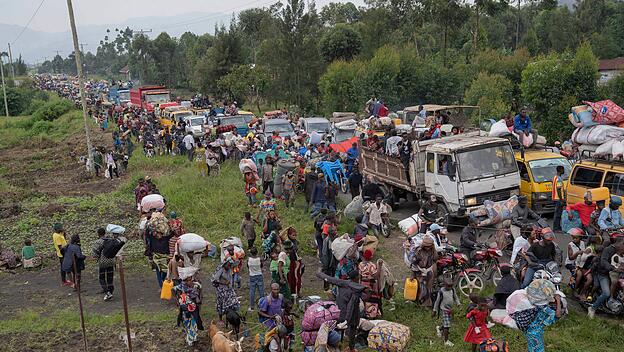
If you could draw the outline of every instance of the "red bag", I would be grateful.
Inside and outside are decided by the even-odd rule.
[[[610,100],[603,100],[595,103],[584,101],[584,103],[590,106],[593,110],[593,120],[600,124],[611,125],[616,125],[624,121],[624,109],[619,106]]]

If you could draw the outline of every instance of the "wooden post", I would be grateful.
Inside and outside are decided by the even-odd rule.
[[[128,352],[132,352],[132,343],[131,338],[130,325],[128,311],[128,307],[126,293],[124,272],[123,265],[123,261],[122,257],[118,257],[118,262],[119,266],[118,267],[120,279],[121,291],[122,302],[123,304],[124,316],[126,331]]]
[[[81,292],[80,281],[82,281],[78,279],[78,272],[76,258],[74,254],[72,254],[73,267],[74,279],[74,285],[77,291],[77,295],[79,304],[80,317],[81,321],[81,326],[83,338],[84,346],[84,352],[88,351],[88,347],[87,342],[83,308],[81,297]]]

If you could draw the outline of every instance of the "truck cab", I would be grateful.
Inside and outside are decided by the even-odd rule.
[[[563,183],[568,179],[572,169],[570,162],[560,154],[544,150],[529,149],[515,152],[515,158],[518,166],[520,177],[520,194],[527,197],[529,207],[539,214],[550,213],[554,212],[554,206],[551,195],[552,189],[552,180],[556,172],[557,166],[563,166],[565,171],[563,177]]]
[[[483,205],[485,200],[502,201],[519,194],[519,175],[511,147],[508,141],[489,137],[474,137],[470,138],[459,138],[453,141],[436,143],[426,147],[426,169],[424,173],[426,193],[437,195],[443,199],[450,213],[461,216],[479,206]]]
[[[191,132],[194,138],[199,138],[204,135],[205,116],[187,115],[184,118],[185,126],[185,130],[187,133]]]

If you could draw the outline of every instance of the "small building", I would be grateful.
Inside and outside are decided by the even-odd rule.
[[[119,73],[124,75],[126,76],[126,80],[128,81],[132,80],[130,78],[130,69],[128,65],[125,65],[121,70],[120,68]]]
[[[599,83],[605,83],[619,74],[624,72],[624,57],[619,57],[617,58],[609,59],[605,59],[599,60],[599,72],[600,74]]]

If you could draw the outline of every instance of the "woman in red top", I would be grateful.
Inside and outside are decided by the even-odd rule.
[[[483,340],[491,337],[491,335],[487,325],[487,320],[489,313],[488,305],[483,298],[480,298],[478,302],[478,306],[470,311],[466,316],[470,323],[464,337],[464,341],[472,344],[472,351],[476,352],[478,346]]]

